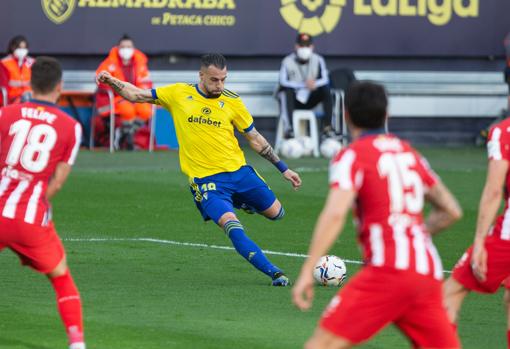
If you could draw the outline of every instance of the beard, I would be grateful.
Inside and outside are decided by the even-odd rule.
[[[208,97],[211,98],[216,98],[220,97],[223,91],[213,91],[209,90],[205,85],[204,87],[205,89]]]

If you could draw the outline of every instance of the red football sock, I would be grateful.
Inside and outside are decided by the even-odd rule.
[[[510,349],[510,330],[507,330],[507,341],[508,349]]]
[[[70,344],[84,341],[83,330],[82,310],[80,296],[78,290],[68,269],[64,275],[50,279],[56,294],[58,311],[63,322],[69,339]]]

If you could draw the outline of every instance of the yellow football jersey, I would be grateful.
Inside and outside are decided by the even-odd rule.
[[[249,131],[253,128],[253,118],[238,95],[226,89],[219,98],[207,98],[199,89],[196,84],[177,83],[152,90],[155,103],[162,106],[171,113],[175,125],[177,138],[179,145],[179,155],[181,168],[184,173],[190,177],[196,177],[200,178],[223,172],[232,172],[237,170],[247,162],[234,134],[234,126],[241,133]]]

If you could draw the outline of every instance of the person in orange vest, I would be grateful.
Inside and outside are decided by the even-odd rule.
[[[97,70],[96,74],[104,70],[108,71],[111,75],[120,80],[127,81],[136,86],[143,89],[152,89],[152,83],[147,64],[148,60],[146,54],[135,48],[133,39],[125,34],[119,41],[118,45],[112,48],[107,58],[102,62]],[[124,145],[128,150],[132,150],[134,146],[133,141],[136,130],[145,124],[152,117],[152,107],[149,103],[137,104],[129,102],[115,92],[115,114],[119,117],[116,123],[115,144],[116,148],[120,148]],[[96,104],[99,115],[106,116],[110,113],[110,106],[106,92],[100,92],[108,89],[113,91],[110,86],[101,83],[98,87],[98,93],[96,97]]]
[[[31,67],[34,63],[34,59],[28,56],[28,41],[23,35],[14,36],[9,42],[8,47],[8,55],[1,60],[0,63],[0,85],[6,89],[7,93],[7,100],[8,104],[16,103],[29,99],[31,91],[30,87]],[[3,98],[0,98],[0,105],[3,104]]]

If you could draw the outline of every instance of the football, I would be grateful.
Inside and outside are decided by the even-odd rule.
[[[328,138],[323,141],[320,146],[320,152],[323,157],[327,158],[331,158],[334,156],[340,151],[342,147],[341,143],[337,140],[333,138]]]
[[[317,263],[314,269],[313,276],[317,283],[324,286],[340,286],[343,282],[345,280],[347,271],[346,266],[343,260],[337,256],[331,255],[327,255],[322,257]]]
[[[304,149],[303,148],[302,144],[298,140],[293,138],[294,139],[289,139],[284,141],[281,147],[281,153],[284,157],[292,159],[296,159],[301,157],[303,154]]]
[[[303,137],[299,137],[298,139],[301,143],[303,147],[303,156],[311,156],[313,152],[314,148],[314,142],[311,137],[307,136],[301,136]]]

